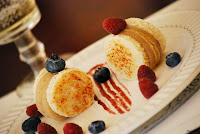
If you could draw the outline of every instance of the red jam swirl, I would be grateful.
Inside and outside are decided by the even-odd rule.
[[[107,111],[112,114],[115,114],[115,112],[114,112],[109,108],[107,107],[105,103],[104,103],[95,96],[95,101],[97,101],[99,105],[100,105]]]
[[[111,76],[111,77],[107,82],[103,83],[98,83],[93,79],[93,80],[95,84],[98,88],[100,93],[112,106],[112,107],[106,103],[102,100],[101,100],[96,96],[95,95],[95,99],[98,103],[100,105],[108,112],[112,114],[116,114],[116,113],[116,112],[112,110],[114,108],[117,112],[118,113],[121,114],[125,113],[126,111],[130,111],[130,107],[132,103],[130,97],[131,96],[129,91],[128,90],[118,79],[114,72],[112,71],[113,76]],[[98,64],[88,71],[90,72],[86,73],[90,75],[93,77],[94,72],[99,68],[104,66],[106,64]],[[114,82],[116,81],[119,85],[120,84],[122,88],[121,88]],[[125,92],[124,93],[124,89],[128,94],[127,96]],[[113,77],[116,79],[116,80],[113,79]]]

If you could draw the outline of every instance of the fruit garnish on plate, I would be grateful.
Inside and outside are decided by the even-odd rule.
[[[144,65],[143,65],[139,67],[137,75],[138,76],[139,84],[138,82],[140,90],[144,97],[147,99],[151,98],[158,90],[158,88],[157,84],[153,83],[156,81],[156,76],[153,70],[151,70],[148,66]]]
[[[179,53],[175,52],[171,53],[166,56],[166,65],[172,68],[176,66],[180,63],[181,59],[181,57]]]
[[[65,126],[63,128],[63,130],[64,134],[83,134],[83,132],[82,128],[78,125],[74,123],[69,123],[65,124]]]
[[[93,122],[89,125],[88,130],[91,132],[89,133],[96,134],[97,134],[105,130],[106,127],[104,121],[100,120],[98,120]]]
[[[104,20],[102,26],[103,24],[103,28],[108,32],[115,35],[119,34],[121,31],[125,29],[126,25],[127,25],[125,20],[118,18],[108,18]]]
[[[39,112],[37,107],[36,104],[34,104],[29,106],[28,106],[26,110],[26,114],[29,116],[35,116],[42,117],[43,115]]]
[[[54,73],[62,71],[65,67],[65,61],[56,54],[52,54],[50,58],[47,59],[45,63],[45,67],[48,72]]]
[[[98,68],[93,75],[95,81],[99,83],[103,83],[110,79],[110,72],[108,68],[106,67],[100,67],[102,68]]]
[[[148,66],[144,65],[143,65],[139,67],[137,75],[138,77],[138,79],[147,78],[153,81],[154,83],[156,80],[156,76],[153,70],[151,70]]]
[[[38,125],[42,122],[41,121],[39,117],[37,116],[31,116],[31,117],[24,121],[22,125],[22,130],[25,132],[36,132],[37,130]]]
[[[148,99],[154,95],[158,90],[158,86],[151,80],[147,78],[143,78],[139,80],[139,84],[140,90],[144,97]]]
[[[37,128],[38,134],[57,134],[57,132],[55,128],[48,124],[44,123],[40,123]]]

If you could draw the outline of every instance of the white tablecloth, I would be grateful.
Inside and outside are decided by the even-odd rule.
[[[176,111],[166,119],[157,126],[152,129],[152,130],[147,133],[149,134],[183,134],[190,130],[194,129],[200,126],[200,103],[199,105],[200,99],[200,91],[197,92],[197,93],[182,106]],[[200,12],[200,0],[180,0],[176,2],[153,14],[150,17],[155,16],[163,13],[176,11],[177,10],[199,10]],[[0,98],[0,105],[1,109],[0,114],[0,120],[4,119],[8,113],[11,108],[17,104],[20,99],[20,97],[19,99],[14,91],[7,95]],[[200,19],[199,22],[200,24]]]

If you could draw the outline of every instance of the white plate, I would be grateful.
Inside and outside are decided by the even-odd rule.
[[[106,124],[106,129],[103,133],[111,134],[124,133],[130,133],[145,132],[158,123],[171,113],[184,102],[195,93],[198,89],[200,77],[197,76],[200,71],[200,12],[196,11],[179,11],[177,12],[173,12],[150,18],[146,20],[152,23],[162,31],[167,41],[167,46],[162,61],[159,66],[155,68],[155,71],[157,78],[156,82],[160,90],[152,97],[148,100],[143,97],[138,87],[138,81],[128,81],[118,76],[117,77],[121,83],[123,83],[132,95],[128,97],[132,100],[131,110],[122,114],[118,114],[114,115],[107,112],[96,102],[88,109],[79,115],[73,118],[69,118],[65,121],[61,122],[56,121],[43,117],[41,122],[45,122],[55,127],[59,133],[63,133],[62,129],[66,122],[75,122],[83,128],[84,133],[88,133],[88,127],[91,122],[97,120],[103,120]],[[86,48],[75,55],[66,62],[68,67],[75,67],[87,72],[96,65],[101,63],[105,63],[105,59],[103,49],[104,42],[107,37],[105,37]],[[1,122],[0,127],[0,133],[10,134],[17,133],[24,133],[21,129],[21,125],[24,120],[28,118],[25,113],[25,107],[33,102],[32,96],[25,96],[11,112],[6,119]],[[165,55],[175,51],[181,54],[182,60],[180,64],[174,68],[167,67],[165,63]],[[96,87],[95,93],[102,99]],[[116,80],[112,73],[112,77]]]

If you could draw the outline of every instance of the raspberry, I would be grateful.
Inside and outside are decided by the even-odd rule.
[[[139,84],[140,90],[144,97],[148,99],[152,96],[158,91],[158,87],[154,82],[149,79],[145,78],[143,78],[139,80]]]
[[[57,134],[57,132],[55,128],[45,123],[41,123],[39,124],[37,130],[38,128],[38,133],[41,134]]]
[[[83,131],[81,127],[76,124],[72,123],[68,123],[64,125],[66,126],[63,127],[64,134],[83,134]]]
[[[138,75],[138,79],[147,78],[153,81],[154,83],[156,81],[156,77],[154,72],[147,66],[145,65],[141,65],[138,70],[137,77]]]
[[[104,20],[103,23],[103,28],[108,32],[115,35],[119,34],[122,30],[124,30],[127,24],[125,20],[117,18],[108,18]]]
[[[36,104],[34,104],[32,105],[27,107],[26,112],[27,115],[30,116],[36,116],[41,117],[42,115],[38,110]]]

